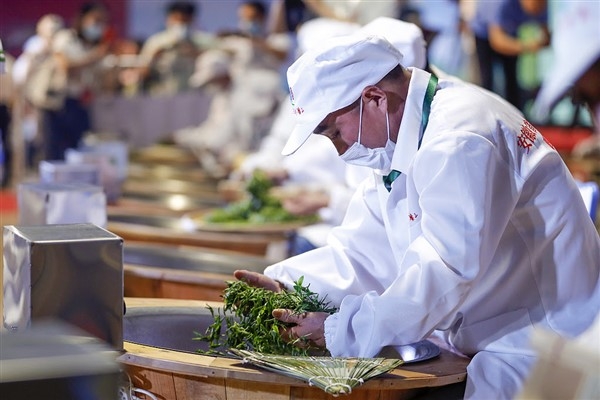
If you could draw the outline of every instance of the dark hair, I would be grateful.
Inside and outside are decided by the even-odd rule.
[[[185,1],[176,1],[169,4],[166,9],[166,13],[169,14],[176,13],[180,13],[184,15],[189,17],[193,17],[196,13],[196,6],[194,3]]]
[[[395,80],[402,79],[404,76],[404,72],[405,68],[401,65],[399,63],[399,65],[395,67],[382,78],[382,80]]]
[[[99,11],[108,14],[108,7],[104,3],[97,1],[87,2],[82,4],[75,18],[73,23],[73,27],[79,36],[83,39],[83,36],[81,36],[82,22],[85,16],[93,12]]]
[[[590,69],[595,69],[600,71],[600,55],[596,60],[590,67]]]
[[[255,11],[264,19],[267,15],[267,9],[265,5],[260,1],[246,1],[241,4],[243,6],[248,6],[254,8]]]
[[[96,11],[102,11],[106,12],[108,11],[107,7],[104,3],[95,1],[97,2],[87,2],[81,5],[81,6],[79,10],[78,17],[81,18],[90,13]]]

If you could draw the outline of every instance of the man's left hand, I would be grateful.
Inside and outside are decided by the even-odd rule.
[[[307,312],[299,314],[287,309],[275,309],[272,316],[283,322],[295,325],[282,331],[281,334],[284,339],[289,342],[298,341],[294,343],[300,347],[305,347],[308,341],[315,346],[322,348],[326,347],[324,332],[324,321],[331,314],[323,312]]]

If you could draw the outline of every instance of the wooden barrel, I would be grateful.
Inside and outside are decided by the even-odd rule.
[[[124,295],[130,297],[169,298],[178,299],[192,299],[212,301],[220,301],[227,281],[233,280],[233,272],[237,269],[245,269],[262,273],[265,267],[270,264],[264,257],[252,256],[238,253],[202,248],[193,248],[181,246],[151,245],[146,244],[126,243],[124,250]]]
[[[207,210],[222,206],[226,203],[220,200],[199,199],[193,196],[182,194],[171,193],[159,194],[161,193],[147,194],[140,193],[138,194],[124,194],[106,207],[108,216],[115,215],[158,215],[180,217],[189,212],[201,210]]]
[[[183,228],[178,217],[159,215],[149,215],[145,216],[133,215],[121,215],[109,214],[108,218],[107,229],[127,241],[176,245],[192,246],[233,251],[249,254],[265,256],[274,261],[281,260],[287,256],[287,247],[288,233],[248,233],[226,232],[188,231]]]
[[[217,189],[216,184],[200,183],[177,179],[161,179],[158,183],[156,180],[134,179],[128,179],[123,183],[122,190],[124,195],[147,194],[161,193],[164,194],[180,194],[192,196],[201,199],[213,201],[220,201],[222,198]]]
[[[202,330],[202,313],[207,303],[201,301],[154,299],[134,299],[126,298],[127,312],[124,320],[125,352],[119,359],[131,377],[135,386],[153,392],[158,398],[182,400],[186,399],[257,400],[290,400],[294,399],[313,400],[331,399],[332,396],[304,381],[265,371],[243,363],[239,360],[222,357],[211,357],[190,352],[194,348],[185,343],[181,345],[177,343],[191,338],[193,329]],[[401,366],[386,374],[367,381],[361,386],[354,389],[350,395],[343,397],[350,400],[393,399],[410,399],[427,388],[444,386],[464,381],[469,360],[442,349],[436,358]],[[145,314],[157,317],[154,322],[149,317],[145,329],[143,323],[132,329],[132,322],[136,317]],[[194,319],[176,319],[175,315],[198,309],[197,326]],[[187,351],[179,351],[168,347],[187,347]],[[221,303],[210,303],[215,308]]]
[[[130,161],[137,164],[156,165],[156,164],[174,166],[181,168],[188,167],[196,168],[200,166],[198,159],[189,148],[185,148],[170,144],[156,144],[143,148],[137,149],[131,152],[130,157]]]

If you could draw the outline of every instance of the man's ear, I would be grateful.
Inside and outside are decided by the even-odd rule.
[[[373,105],[386,111],[387,107],[387,93],[382,89],[376,86],[372,85],[364,88],[362,94],[363,101],[366,106],[370,102],[374,102],[374,104],[370,104],[371,106]]]

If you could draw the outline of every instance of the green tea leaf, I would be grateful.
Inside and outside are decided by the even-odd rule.
[[[290,309],[297,313],[310,312],[326,312],[331,314],[337,311],[336,307],[331,307],[325,298],[321,298],[315,293],[309,290],[309,286],[302,286],[303,276],[294,283],[293,290],[276,293],[262,288],[253,287],[242,281],[230,281],[223,294],[224,308],[215,310],[208,306],[215,322],[209,326],[204,334],[196,334],[195,340],[202,340],[208,342],[210,349],[223,348],[232,348],[257,351],[262,353],[288,355],[307,355],[310,348],[301,348],[286,342],[281,338],[280,330],[288,326],[272,316],[273,309]],[[226,326],[225,331],[221,330],[224,322]]]

